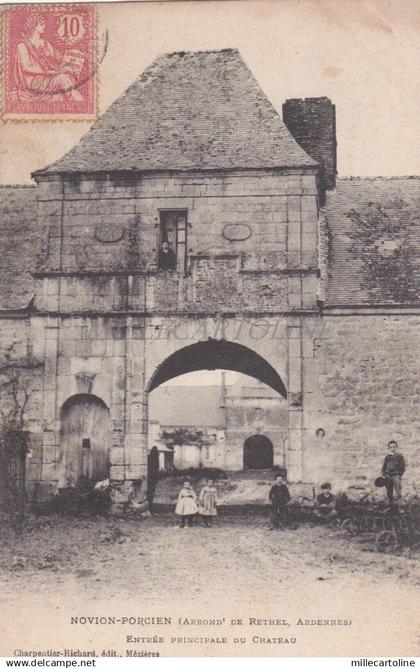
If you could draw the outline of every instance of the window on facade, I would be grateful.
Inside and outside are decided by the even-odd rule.
[[[186,246],[187,242],[187,212],[179,210],[168,210],[164,211],[160,211],[159,239],[158,268],[161,270],[172,270],[185,271],[187,258]]]
[[[82,449],[87,449],[87,450],[91,449],[91,445],[90,440],[89,438],[83,438],[82,441]]]

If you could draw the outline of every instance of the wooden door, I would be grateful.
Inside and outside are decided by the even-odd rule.
[[[110,477],[110,458],[111,430],[109,410],[101,400],[91,395],[77,395],[68,400],[63,406],[61,417],[62,423],[60,449],[61,475],[73,484],[77,482],[82,475],[91,480],[99,481]]]

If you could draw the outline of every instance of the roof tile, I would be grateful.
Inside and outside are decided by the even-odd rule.
[[[420,304],[420,177],[400,177],[396,178],[361,178],[339,179],[335,191],[327,193],[327,203],[322,212],[321,230],[323,237],[321,264],[324,287],[322,291],[328,305],[385,305]]]
[[[111,106],[74,148],[62,158],[38,173],[56,172],[126,171],[295,167],[315,166],[315,162],[297,143],[268,99],[236,49],[227,49],[222,51],[182,52],[160,56]]]

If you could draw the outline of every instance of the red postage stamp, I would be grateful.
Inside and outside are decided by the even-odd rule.
[[[45,118],[58,119],[71,118],[75,120],[96,117],[97,61],[96,36],[96,18],[94,4],[70,5],[18,5],[5,9],[3,17],[3,117],[13,119]]]

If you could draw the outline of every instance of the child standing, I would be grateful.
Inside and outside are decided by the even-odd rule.
[[[198,510],[197,503],[197,497],[189,482],[185,481],[178,497],[175,513],[181,517],[181,522],[180,527],[185,528],[185,523],[187,520],[189,528],[193,526],[193,519]]]
[[[285,529],[284,525],[286,520],[288,510],[287,506],[291,499],[289,490],[281,474],[276,475],[274,484],[269,493],[269,499],[272,505],[271,522],[270,531],[276,528]]]
[[[208,479],[206,484],[201,491],[199,499],[199,512],[203,519],[204,526],[209,527],[213,526],[213,517],[217,516],[217,505],[218,501],[217,496],[217,490],[213,479]]]
[[[385,479],[385,483],[388,499],[391,504],[393,503],[394,491],[398,502],[401,498],[402,494],[402,486],[401,479],[406,467],[404,457],[398,450],[398,445],[396,441],[393,440],[388,443],[388,454],[385,456],[382,468],[382,474]]]

